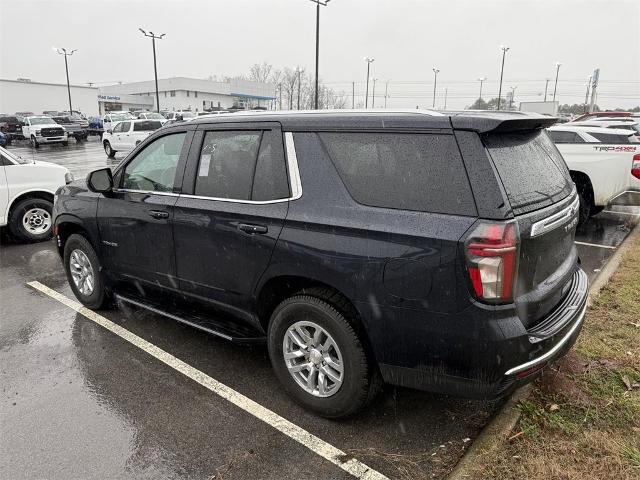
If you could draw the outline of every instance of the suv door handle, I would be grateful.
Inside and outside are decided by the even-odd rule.
[[[242,231],[249,234],[253,235],[256,234],[265,234],[269,231],[267,226],[260,225],[246,224],[239,224],[237,228]]]
[[[149,210],[148,213],[151,217],[158,219],[164,219],[169,218],[169,213],[165,211],[153,210]]]

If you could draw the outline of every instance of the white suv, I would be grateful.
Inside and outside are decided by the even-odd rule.
[[[54,121],[51,117],[45,116],[30,116],[23,118],[23,124],[22,131],[24,138],[30,140],[32,147],[37,148],[44,143],[61,143],[66,146],[68,143],[68,135],[64,127]]]
[[[0,226],[8,225],[11,233],[14,238],[21,241],[35,241],[46,240],[52,236],[52,210],[55,192],[60,187],[73,181],[73,175],[64,167],[50,163],[37,161],[25,160],[0,147]]]
[[[156,130],[162,127],[163,123],[159,120],[127,120],[118,123],[111,129],[104,132],[102,139],[103,145],[105,152],[109,158],[113,158],[118,151],[124,152],[128,152],[132,150],[142,141]]]

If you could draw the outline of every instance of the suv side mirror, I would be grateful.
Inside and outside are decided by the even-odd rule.
[[[110,168],[104,168],[102,169],[96,170],[89,173],[87,177],[87,185],[90,191],[98,193],[107,193],[112,191],[113,187],[113,180],[112,173]]]
[[[107,132],[108,134],[112,134],[113,132],[113,130],[112,129],[108,129]]]

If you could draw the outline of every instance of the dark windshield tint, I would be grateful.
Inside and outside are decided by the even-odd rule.
[[[496,134],[491,134],[484,136],[484,140],[504,187],[515,214],[526,213],[556,203],[570,194],[573,185],[566,165],[562,157],[545,132],[540,130],[525,132],[515,132]]]
[[[160,121],[151,120],[147,121],[139,121],[134,123],[133,131],[152,131],[160,128],[163,125]]]
[[[319,133],[323,142],[349,192],[356,201],[369,206],[461,215],[475,215],[475,206],[464,166],[453,135],[388,133]]]

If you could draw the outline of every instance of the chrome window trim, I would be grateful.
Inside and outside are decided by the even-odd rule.
[[[579,198],[577,195],[575,199],[568,207],[548,217],[533,224],[531,228],[530,236],[533,237],[544,234],[560,225],[562,223],[570,219],[575,215],[579,208]]]
[[[294,141],[292,132],[285,132],[285,145],[286,155],[290,179],[291,196],[290,200],[294,200],[299,199],[302,195],[302,188],[298,164]]]
[[[118,193],[135,193],[142,194],[170,196],[174,196],[176,197],[180,195],[180,194],[172,192],[150,191],[130,189],[115,189],[114,187],[113,192]]]

